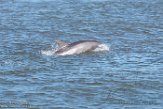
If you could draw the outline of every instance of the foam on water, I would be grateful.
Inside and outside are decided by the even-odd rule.
[[[52,44],[50,48],[47,50],[41,50],[41,53],[42,55],[51,56],[55,55],[56,50],[57,52],[58,46],[53,44]]]
[[[44,55],[50,56],[54,55],[55,51],[55,49],[51,49],[53,50],[41,50],[41,54]]]
[[[93,49],[94,52],[105,51],[109,51],[109,47],[105,44],[100,44],[94,51]]]

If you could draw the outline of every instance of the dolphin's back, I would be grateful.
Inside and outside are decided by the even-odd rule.
[[[92,43],[96,44],[100,44],[101,43],[95,40],[82,40],[80,41],[74,42],[70,44],[69,43],[69,47],[70,47],[80,44],[88,43],[92,44]]]
[[[83,40],[75,42],[69,44],[65,47],[61,49],[60,49],[54,53],[61,55],[65,55],[78,54],[89,51],[93,50],[100,44],[102,44],[100,42],[93,40]]]

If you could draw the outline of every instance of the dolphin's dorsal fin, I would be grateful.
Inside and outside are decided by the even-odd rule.
[[[57,44],[59,49],[67,46],[69,43],[63,42],[65,41],[57,40],[56,39],[56,44]]]

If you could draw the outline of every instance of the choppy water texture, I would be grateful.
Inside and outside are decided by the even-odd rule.
[[[9,107],[40,108],[44,109],[48,108],[57,109],[154,109],[163,109],[163,0],[11,0],[0,0],[0,107],[8,106]],[[41,55],[41,51],[51,49],[55,39],[59,39],[72,42],[84,39],[96,39],[110,46],[111,51],[100,53],[92,53],[62,57]]]

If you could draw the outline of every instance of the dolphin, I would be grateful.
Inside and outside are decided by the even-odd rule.
[[[104,51],[108,51],[109,49],[110,48],[106,45],[98,41],[94,40],[82,40],[71,43],[68,43],[60,40],[56,40],[57,48],[54,52],[55,55],[65,56],[66,55],[72,55],[79,54],[87,52],[91,52]]]

